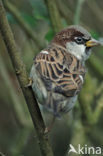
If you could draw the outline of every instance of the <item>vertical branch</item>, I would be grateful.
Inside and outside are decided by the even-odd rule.
[[[79,96],[79,101],[82,112],[82,117],[83,123],[86,123],[91,126],[97,123],[101,114],[101,113],[103,109],[103,95],[102,97],[103,93],[97,101],[96,99],[96,103],[97,105],[95,109],[96,110],[92,110],[91,104],[92,104],[94,97],[95,90],[95,86],[94,86],[91,78],[89,74],[87,74],[86,81],[82,90],[82,91]]]
[[[53,28],[54,32],[56,33],[62,29],[63,27],[60,16],[58,9],[56,5],[56,0],[44,0],[46,5],[48,9],[49,14]]]
[[[92,57],[88,60],[88,67],[89,65],[94,72],[98,78],[98,79],[103,80],[103,71],[101,67],[103,66],[103,64],[101,60],[94,54],[95,55],[90,56]]]
[[[64,17],[68,25],[70,25],[72,22],[73,18],[71,17],[73,17],[73,13],[70,11],[69,6],[65,5],[65,3],[61,0],[57,0],[57,3],[59,11],[62,17]]]
[[[25,87],[28,83],[28,78],[25,66],[22,60],[21,59],[20,53],[17,48],[15,43],[13,35],[7,20],[5,10],[2,3],[2,0],[0,0],[0,30],[6,46],[9,55],[15,71],[20,85],[24,95],[26,102],[28,106],[29,111],[31,115],[33,123],[35,127],[37,133],[39,145],[41,152],[42,156],[53,156],[53,154],[50,146],[46,135],[44,133],[45,126],[42,118],[41,113],[39,109],[39,107],[33,92],[31,87],[29,88],[25,88]]]
[[[79,24],[80,20],[80,16],[82,7],[84,0],[78,0],[75,14],[74,19],[74,24]]]
[[[0,56],[0,69],[1,77],[5,83],[4,86],[4,88],[5,86],[7,90],[9,90],[8,94],[11,99],[11,100],[10,104],[11,102],[13,106],[13,108],[15,111],[16,116],[18,120],[21,125],[26,127],[27,126],[31,126],[31,122],[30,118],[27,118],[29,117],[25,115],[24,111],[24,107],[21,106],[21,100],[20,100],[15,92],[15,89],[11,81],[7,71],[6,67],[2,58],[2,56]],[[7,97],[7,94],[6,95]]]
[[[79,96],[79,101],[80,105],[82,112],[81,110],[82,115],[83,119],[82,117],[83,122],[85,122],[89,124],[89,125],[92,124],[93,124],[92,115],[91,104],[91,100],[92,94],[89,94],[93,92],[94,88],[92,88],[91,81],[92,83],[90,75],[88,73],[86,77],[85,83]]]

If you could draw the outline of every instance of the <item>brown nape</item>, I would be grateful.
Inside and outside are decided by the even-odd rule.
[[[55,43],[60,45],[66,48],[66,43],[72,41],[74,41],[74,37],[78,36],[76,37],[80,36],[84,36],[82,32],[81,34],[81,32],[76,30],[77,29],[70,28],[68,28],[63,30],[57,34],[56,35],[52,41],[52,43]]]

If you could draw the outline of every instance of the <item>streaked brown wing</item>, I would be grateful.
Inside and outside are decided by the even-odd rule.
[[[51,90],[62,94],[66,96],[74,96],[77,92],[78,90],[79,92],[82,85],[82,82],[78,74],[73,74],[71,73],[77,64],[75,62],[74,66],[72,65],[73,61],[76,62],[72,59],[74,58],[67,58],[65,54],[60,48],[58,49],[54,48],[54,49],[49,50],[49,52],[45,53],[45,51],[38,54],[36,58],[35,59],[35,64],[36,68],[40,74],[41,77],[44,82],[47,89],[47,90]],[[70,67],[73,68],[73,69],[70,69]],[[68,60],[68,65],[67,63]]]

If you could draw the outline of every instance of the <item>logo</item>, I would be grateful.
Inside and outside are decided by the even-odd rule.
[[[82,147],[79,143],[76,149],[72,144],[68,145],[70,146],[70,150],[69,148],[68,155],[69,153],[82,154],[88,154],[101,155],[102,153],[102,148],[100,147],[89,147],[86,145],[85,145]]]

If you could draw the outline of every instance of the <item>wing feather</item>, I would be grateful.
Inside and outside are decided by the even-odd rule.
[[[69,53],[69,55],[63,50],[65,49],[61,50],[63,49],[59,47],[59,50],[57,47],[53,48],[46,49],[47,53],[39,53],[35,59],[35,65],[39,73],[45,84],[45,86],[48,86],[47,82],[48,83],[49,83],[53,86],[50,86],[51,90],[56,92],[61,93],[66,96],[74,96],[77,91],[80,91],[81,87],[83,83],[83,82],[80,78],[79,74],[84,77],[85,72],[82,71],[82,73],[79,72],[80,65],[77,64],[79,64],[75,57],[71,56]],[[45,81],[48,80],[50,81]],[[39,66],[39,70],[38,68]]]

